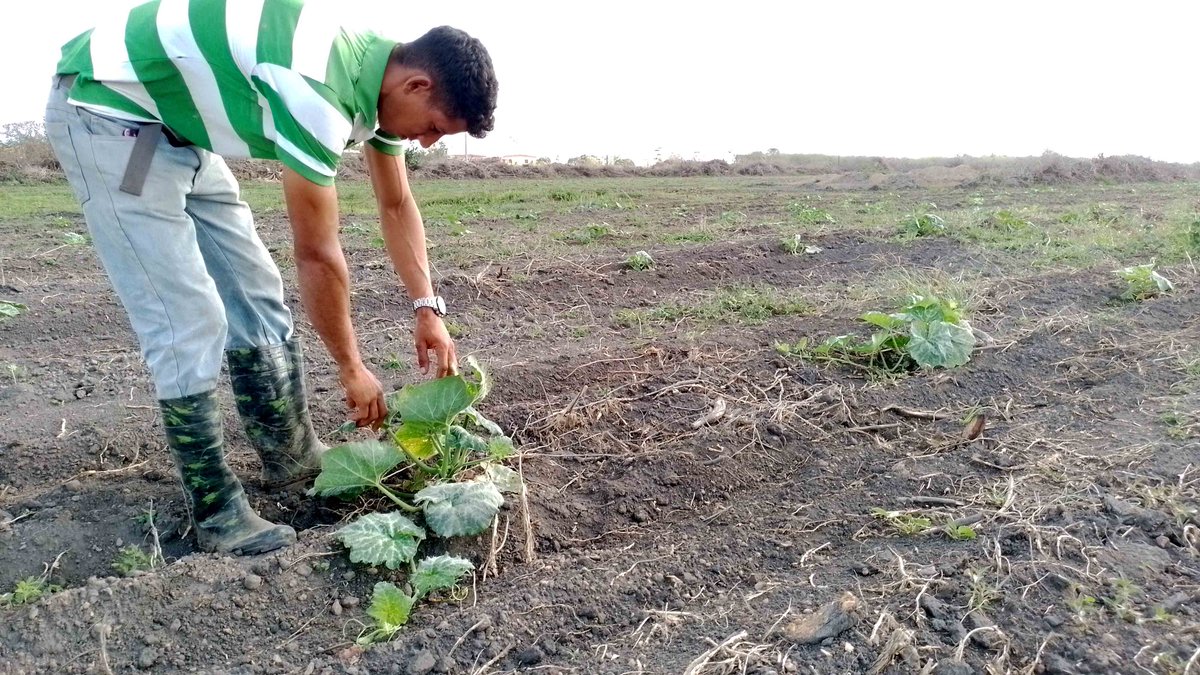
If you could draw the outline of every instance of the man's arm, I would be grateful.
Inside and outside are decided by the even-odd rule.
[[[379,426],[386,414],[382,388],[375,376],[362,364],[350,315],[349,275],[338,237],[338,206],[336,188],[316,185],[289,168],[284,168],[283,185],[289,217],[293,231],[294,251],[301,297],[309,318],[339,368],[339,379],[346,393],[346,402],[359,426]]]
[[[387,155],[368,145],[363,150],[380,212],[382,235],[394,267],[406,288],[410,299],[415,299],[434,295],[429,269],[423,223],[417,205],[411,194],[402,156]],[[428,351],[433,350],[437,357],[437,377],[457,374],[457,359],[455,347],[441,318],[432,309],[422,308],[416,312],[416,325],[414,333],[418,363],[424,372],[428,372]]]

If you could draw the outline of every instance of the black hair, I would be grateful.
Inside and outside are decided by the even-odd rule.
[[[482,138],[493,129],[498,88],[497,80],[490,56],[480,41],[461,30],[448,26],[440,26],[429,31],[419,38],[398,48],[393,57],[397,63],[425,71],[434,82],[435,96],[444,113],[453,118],[466,120],[468,133],[473,137]]]

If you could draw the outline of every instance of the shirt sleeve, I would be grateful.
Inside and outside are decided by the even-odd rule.
[[[384,154],[395,156],[400,156],[404,155],[404,149],[401,138],[380,131],[376,131],[375,136],[367,141],[369,145]]]
[[[273,132],[278,157],[284,164],[312,182],[324,186],[332,185],[338,164],[351,134],[352,122],[333,102],[337,99],[325,85],[308,79],[296,72],[273,64],[262,64],[254,69],[253,82],[268,105],[264,115],[264,130],[269,136]]]

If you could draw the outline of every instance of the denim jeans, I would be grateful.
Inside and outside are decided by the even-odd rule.
[[[174,147],[164,135],[157,146],[141,197],[118,190],[140,125],[96,114],[67,103],[67,83],[56,77],[48,100],[45,119],[47,136],[83,211],[96,252],[127,313],[154,381],[159,399],[179,398],[216,389],[225,349],[283,344],[292,335],[292,316],[285,302],[279,270],[258,236],[247,204],[240,200],[237,182],[221,157],[197,147]]]

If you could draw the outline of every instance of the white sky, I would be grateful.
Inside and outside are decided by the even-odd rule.
[[[1055,0],[964,1],[950,0],[779,2],[740,0],[717,3],[608,0],[600,2],[337,0],[337,5],[377,19],[376,31],[402,41],[414,39],[433,25],[452,24],[480,38],[491,52],[501,85],[496,129],[488,139],[467,141],[472,154],[522,153],[565,160],[578,154],[619,155],[645,163],[657,155],[710,158],[776,147],[785,152],[906,157],[970,155],[1036,155],[1048,149],[1070,156],[1136,154],[1167,161],[1200,162],[1197,79],[1200,3],[1182,1],[1094,2]],[[47,84],[61,44],[105,15],[135,3],[125,0],[42,0],[9,6],[0,28],[0,57],[5,95],[0,102],[0,123],[41,118]],[[449,140],[452,153],[464,150],[461,136]]]

